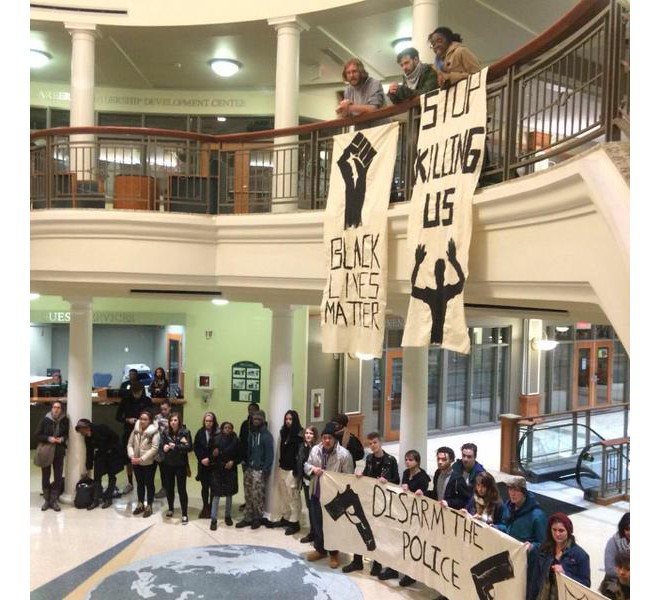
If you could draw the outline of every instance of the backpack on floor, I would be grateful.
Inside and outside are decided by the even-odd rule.
[[[92,504],[94,487],[93,480],[88,478],[83,478],[76,485],[74,504],[75,507],[81,509],[85,509]]]

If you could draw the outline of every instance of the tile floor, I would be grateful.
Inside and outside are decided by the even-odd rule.
[[[155,513],[149,520],[130,515],[136,501],[135,492],[116,500],[111,508],[86,511],[65,504],[59,514],[51,510],[40,512],[40,471],[32,464],[30,478],[30,550],[31,554],[30,589],[34,589],[78,566],[85,561],[149,526],[149,530],[131,549],[130,562],[177,548],[230,543],[274,546],[303,553],[312,547],[298,541],[305,531],[293,536],[285,536],[281,529],[269,530],[262,528],[258,530],[228,528],[221,521],[216,532],[209,531],[209,521],[196,519],[201,506],[197,481],[188,479],[191,519],[188,526],[181,526],[179,512],[171,519],[164,519],[165,500],[156,500]],[[572,516],[578,542],[591,555],[592,587],[596,589],[603,577],[602,563],[605,543],[615,530],[619,519],[629,508],[629,503],[621,502],[608,506],[599,506],[583,500],[581,491],[558,483],[549,482],[529,486],[543,494],[588,508]],[[428,472],[434,472],[434,450],[441,445],[448,445],[457,451],[464,442],[471,441],[478,445],[478,459],[499,480],[506,476],[498,472],[500,436],[499,427],[432,438],[428,440]],[[369,576],[366,571],[350,574],[366,599],[409,598],[433,598],[438,594],[420,584],[404,589],[399,587],[396,581],[381,582]],[[90,584],[79,588],[68,598],[84,598]],[[241,517],[237,507],[242,501],[242,492],[234,500],[234,521]],[[388,452],[398,455],[398,444],[386,444]],[[122,488],[126,480],[121,474],[118,484]],[[342,565],[351,559],[342,554]]]

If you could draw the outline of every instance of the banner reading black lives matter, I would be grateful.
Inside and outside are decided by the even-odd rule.
[[[468,273],[468,254],[472,228],[472,198],[482,167],[486,129],[486,85],[487,67],[445,90],[433,90],[420,98],[421,116],[414,170],[414,182],[408,224],[408,249],[412,257],[411,294],[402,342],[402,346],[426,346],[433,343],[460,353],[468,353],[470,348],[463,303],[463,292]]]
[[[387,284],[387,215],[396,150],[398,131],[398,122],[356,132],[334,136],[333,156],[328,197],[324,223],[324,240],[328,274],[321,307],[322,350],[328,353],[361,352],[380,357],[383,342]]]
[[[597,592],[570,578],[562,573],[557,573],[556,576],[558,596],[557,596],[558,600],[606,600],[606,597]]]
[[[379,484],[374,478],[326,472],[321,476],[321,504],[323,508],[324,548],[365,555],[422,582],[451,599],[470,600],[502,600],[521,599],[525,597],[527,554],[523,544],[501,532],[450,508],[443,508],[440,502],[403,491],[399,486]]]

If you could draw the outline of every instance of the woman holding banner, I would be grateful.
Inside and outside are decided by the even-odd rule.
[[[527,600],[557,600],[558,596],[556,573],[562,573],[585,586],[590,588],[590,561],[589,556],[575,541],[572,522],[566,514],[557,512],[549,516],[548,521],[546,540],[541,546],[536,556],[532,573],[527,590]]]
[[[489,525],[498,525],[503,523],[506,516],[506,509],[501,500],[497,486],[494,477],[489,473],[484,471],[477,474],[475,480],[474,492],[467,505],[466,510],[472,517]]]

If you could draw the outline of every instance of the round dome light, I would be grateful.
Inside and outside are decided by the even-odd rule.
[[[395,53],[398,54],[405,49],[412,47],[412,38],[408,37],[403,38],[399,38],[394,40],[391,44],[393,48]]]
[[[44,51],[34,49],[30,49],[30,68],[38,69],[43,67],[49,63],[53,56]]]
[[[229,303],[230,302],[226,299],[220,298],[215,298],[210,301],[215,305],[219,306],[223,306]]]
[[[213,71],[218,75],[222,77],[232,77],[242,68],[242,64],[240,62],[230,59],[212,59],[209,63]]]
[[[40,296],[40,294],[36,293],[30,293],[30,301],[38,299]]]

